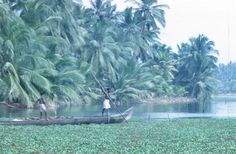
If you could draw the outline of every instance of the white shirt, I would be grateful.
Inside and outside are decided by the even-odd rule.
[[[108,109],[112,108],[111,107],[110,105],[110,101],[107,99],[105,99],[103,103],[103,108]]]
[[[41,104],[39,105],[40,107],[40,112],[46,112],[46,108],[45,104]]]

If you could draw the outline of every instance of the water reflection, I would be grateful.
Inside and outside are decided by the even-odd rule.
[[[227,100],[219,98],[221,99],[215,99],[210,103],[204,107],[204,113],[201,112],[201,107],[197,103],[181,104],[138,104],[134,105],[130,104],[126,104],[119,107],[119,111],[114,107],[111,110],[111,114],[119,113],[123,111],[131,106],[134,106],[134,113],[133,117],[140,118],[169,118],[192,117],[236,117],[236,98]],[[101,114],[102,106],[97,104],[95,105],[84,105],[73,107],[62,107],[57,109],[57,115],[60,116],[100,116]],[[11,109],[1,105],[0,108],[0,117],[13,118],[39,116],[39,111],[31,109],[27,110]],[[49,115],[54,116],[54,112],[50,112]]]

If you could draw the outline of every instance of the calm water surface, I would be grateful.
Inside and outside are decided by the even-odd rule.
[[[204,113],[201,112],[198,105],[194,103],[186,104],[170,104],[166,105],[154,104],[148,104],[124,105],[119,107],[119,110],[122,111],[134,105],[134,111],[133,118],[151,119],[152,118],[185,118],[204,117],[227,118],[236,118],[236,96],[216,96],[212,101],[205,109]],[[100,103],[96,105],[83,105],[75,107],[62,107],[57,109],[56,113],[59,116],[88,116],[97,115],[95,116],[101,115],[101,109],[102,107]],[[0,105],[0,118],[22,118],[35,116],[39,116],[39,111],[34,109],[23,110],[10,109]],[[120,113],[114,106],[110,112],[111,114]],[[49,116],[54,116],[55,114],[53,111],[49,111]]]

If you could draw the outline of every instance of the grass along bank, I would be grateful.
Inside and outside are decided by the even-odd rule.
[[[0,151],[3,153],[200,153],[236,153],[236,120],[230,119],[178,119],[174,120],[166,120],[162,121],[158,120],[144,121],[132,121],[128,123],[104,125],[88,125],[74,126],[70,125],[62,126],[49,126],[45,127],[35,126],[0,126]]]

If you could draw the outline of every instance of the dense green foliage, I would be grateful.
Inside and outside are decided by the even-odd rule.
[[[217,69],[217,64],[216,66],[218,52],[214,49],[214,42],[210,41],[207,37],[203,35],[200,35],[196,38],[190,38],[189,42],[187,43],[182,43],[179,47],[179,59],[180,57],[179,64],[179,70],[176,78],[177,82],[183,85],[186,85],[187,90],[191,96],[205,100],[209,97],[213,89],[213,87],[215,80],[213,76]]]
[[[204,109],[207,104],[207,103],[211,98],[213,92],[214,92],[217,81],[214,77],[215,72],[216,73],[218,66],[216,65],[217,61],[217,59],[218,51],[214,49],[214,42],[209,40],[206,36],[202,35],[200,35],[196,38],[190,38],[188,43],[183,43],[179,46],[179,60],[178,71],[175,79],[177,83],[183,86],[185,86],[189,96],[193,97],[197,99],[200,105],[201,110],[204,111]]]
[[[188,96],[206,100],[205,99],[210,97],[212,93],[211,79],[212,73],[216,67],[215,65],[217,58],[210,53],[215,51],[213,42],[209,40],[206,36],[200,35],[196,38],[190,39],[190,43],[183,43],[179,49],[179,55],[174,53],[170,48],[159,40],[160,28],[164,28],[165,24],[165,10],[169,7],[165,5],[159,5],[156,0],[143,0],[134,3],[135,8],[128,8],[120,12],[116,11],[116,6],[112,4],[110,0],[91,0],[91,8],[85,8],[80,1],[66,0],[55,1],[43,0],[1,0],[0,5],[0,99],[12,103],[19,103],[27,107],[32,107],[34,102],[42,91],[51,100],[60,104],[70,104],[89,103],[94,102],[100,98],[101,92],[90,73],[94,73],[100,82],[106,87],[110,87],[112,92],[111,95],[114,99],[118,97],[122,102],[134,99],[138,99],[156,96]]]
[[[69,125],[63,126],[50,126],[46,127],[32,126],[12,126],[0,126],[0,134],[1,138],[0,143],[0,147],[1,153],[196,153],[194,154],[211,153],[217,154],[224,153],[236,153],[236,120],[210,119],[180,119],[178,120],[163,120],[165,121],[155,120],[138,122],[134,122],[110,125],[91,125],[73,126]]]
[[[219,93],[236,93],[236,63],[232,62],[227,63],[229,64],[219,64],[219,68],[217,74],[216,72],[215,78],[219,80],[221,82],[218,84],[218,88],[217,88]]]

